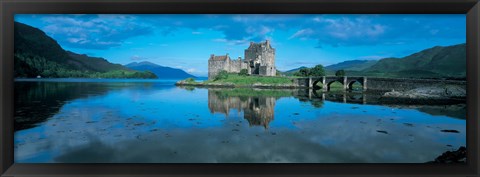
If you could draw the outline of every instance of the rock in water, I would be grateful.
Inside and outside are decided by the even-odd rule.
[[[452,133],[461,133],[457,130],[441,130],[441,132]]]
[[[454,151],[449,151],[445,152],[433,161],[427,162],[430,163],[445,163],[449,164],[456,163],[465,163],[466,161],[467,155],[467,151],[466,147],[461,146],[458,150]]]

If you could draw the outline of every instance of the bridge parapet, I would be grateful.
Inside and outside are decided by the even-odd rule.
[[[330,90],[330,85],[335,82],[339,82],[343,85],[343,89],[345,90],[352,89],[353,83],[358,82],[362,85],[364,90],[368,89],[367,88],[367,84],[366,86],[367,79],[366,77],[358,76],[348,77],[350,76],[337,77],[339,76],[324,76],[322,77],[310,77],[298,78],[294,79],[295,82],[298,86],[303,87],[314,88],[318,82],[322,83],[324,91],[326,91]]]
[[[330,91],[330,84],[335,82],[339,82],[343,85],[343,89],[346,90],[352,89],[355,82],[357,82],[361,84],[364,91],[368,90],[383,91],[389,91],[393,90],[400,91],[406,91],[418,88],[425,87],[438,87],[453,86],[457,86],[461,88],[466,89],[466,81],[445,80],[425,79],[398,78],[381,78],[375,77],[353,76],[346,76],[342,77],[332,76],[326,76],[322,77],[313,77],[295,78],[294,81],[296,85],[300,87],[311,88],[315,88],[317,83],[322,83],[323,87],[323,91]]]

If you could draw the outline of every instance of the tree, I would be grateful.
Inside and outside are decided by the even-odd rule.
[[[185,79],[186,82],[188,83],[195,82],[195,79],[190,77],[190,78]]]
[[[341,77],[345,76],[345,72],[343,69],[341,70],[336,71],[335,76],[337,76]]]
[[[276,69],[276,76],[282,76],[283,74],[280,70]]]
[[[222,80],[223,79],[227,79],[228,77],[228,72],[224,70],[220,71],[214,78],[214,81]]]
[[[309,68],[302,68],[294,74],[295,76],[306,77],[310,75],[310,71],[311,72]]]
[[[248,70],[246,69],[241,69],[238,75],[243,76],[248,76]]]
[[[310,68],[310,72],[309,76],[325,76],[325,74],[324,67],[320,64],[318,65],[317,65],[311,69]]]

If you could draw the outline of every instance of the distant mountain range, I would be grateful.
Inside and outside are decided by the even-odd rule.
[[[295,68],[284,72],[280,72],[283,74],[288,76],[292,76],[293,74],[297,72],[301,69],[304,68],[308,68],[304,66],[301,67],[297,68]]]
[[[377,61],[373,60],[353,60],[341,62],[337,64],[326,66],[325,68],[327,75],[333,75],[338,70],[345,70],[347,75],[356,75],[386,77],[402,77],[425,78],[466,78],[466,44],[455,45],[442,47],[443,46],[438,46],[426,49],[402,58],[385,58]],[[305,67],[300,67],[284,72],[285,75],[292,75],[297,71]]]
[[[86,55],[77,54],[63,49],[55,40],[48,36],[41,30],[21,23],[15,22],[14,31],[14,62],[14,73],[15,77],[26,77],[69,78],[73,77],[74,78],[157,78],[152,72],[145,72],[135,71],[118,64],[113,64],[102,58],[90,57]]]
[[[375,60],[348,60],[350,61],[346,61],[331,65],[325,67],[326,70],[334,71],[341,70],[357,71],[361,71],[366,69],[376,64],[378,62]]]
[[[134,62],[124,66],[120,64],[114,64],[103,58],[93,57],[64,50],[56,41],[47,35],[41,30],[22,23],[15,22],[14,36],[15,40],[15,77],[38,77],[36,76],[51,78],[65,77],[98,78],[186,78],[191,77],[195,78],[195,76],[191,75],[180,69],[166,67],[147,62]]]
[[[466,77],[466,44],[459,44],[457,45],[442,47],[438,46],[424,50],[402,58],[387,58],[379,60],[376,64],[364,70],[365,73],[384,73],[389,72],[396,73],[399,75],[406,75],[410,76],[417,75],[422,75],[427,77],[431,76],[450,77]]]
[[[142,61],[144,62],[133,62],[123,66],[131,69],[141,71],[150,71],[152,72],[160,78],[173,78],[177,79],[192,78],[196,78],[196,76],[194,76],[180,69],[162,66],[146,61]]]

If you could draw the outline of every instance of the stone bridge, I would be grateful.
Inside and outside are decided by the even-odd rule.
[[[449,80],[431,79],[421,79],[399,78],[384,78],[356,76],[345,76],[341,77],[333,76],[325,76],[321,77],[314,77],[294,78],[293,80],[296,85],[300,87],[315,88],[320,88],[316,84],[321,82],[323,91],[330,91],[330,85],[335,82],[338,82],[342,84],[344,90],[349,90],[353,89],[353,84],[357,82],[362,85],[363,91],[369,90],[380,91],[406,91],[411,90],[416,88],[427,87],[435,87],[456,86],[466,89],[466,81]]]

